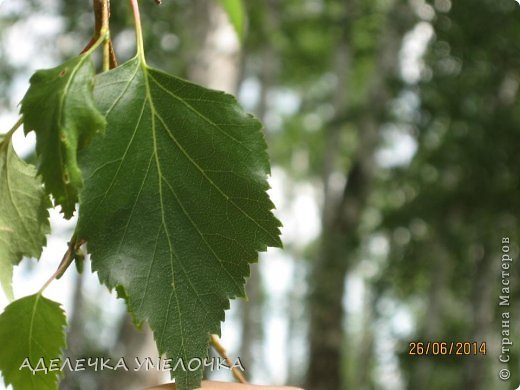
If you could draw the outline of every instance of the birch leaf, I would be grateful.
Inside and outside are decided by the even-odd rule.
[[[51,359],[57,359],[61,362],[62,351],[65,347],[65,331],[66,319],[63,311],[57,303],[47,299],[38,293],[15,301],[8,305],[0,316],[0,338],[2,345],[0,349],[0,368],[6,385],[12,384],[14,390],[58,390],[57,380],[60,374],[59,365],[51,370]]]
[[[69,60],[57,67],[51,69],[39,70],[30,78],[30,87],[21,103],[21,111],[23,115],[25,132],[35,131],[37,140],[36,151],[39,158],[39,164],[38,171],[42,176],[47,192],[53,196],[56,205],[60,205],[65,218],[70,218],[73,214],[78,197],[78,192],[83,184],[81,172],[77,163],[77,152],[89,142],[96,132],[101,132],[106,124],[104,119],[95,106],[92,94],[93,90],[94,70],[90,56],[83,55]]]
[[[270,169],[260,123],[241,109],[233,97],[222,92],[212,91],[148,67],[137,57],[121,66],[101,75],[96,82],[95,97],[108,122],[105,136],[96,138],[80,159],[85,178],[85,187],[80,196],[80,211],[78,237],[87,241],[93,267],[102,282],[111,288],[124,289],[130,311],[138,322],[147,321],[152,329],[160,354],[164,353],[176,363],[180,357],[186,366],[186,371],[179,366],[172,374],[180,390],[198,388],[204,366],[190,372],[187,366],[192,358],[203,358],[207,355],[210,332],[220,334],[220,325],[231,298],[245,295],[244,282],[249,273],[249,264],[257,261],[259,251],[265,251],[268,246],[280,246],[279,223],[271,212],[273,205],[266,192],[269,187],[266,179]]]
[[[46,243],[46,234],[50,232],[47,209],[49,205],[48,198],[45,194],[41,180],[37,175],[35,167],[22,161],[16,154],[11,143],[11,139],[9,135],[0,142],[0,273],[0,283],[9,299],[13,299],[11,282],[13,270],[13,266],[19,263],[23,256],[39,258]]]

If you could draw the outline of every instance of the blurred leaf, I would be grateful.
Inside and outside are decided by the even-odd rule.
[[[240,41],[243,41],[245,33],[245,28],[246,14],[244,6],[242,0],[218,0],[226,12],[232,24],[236,31]]]

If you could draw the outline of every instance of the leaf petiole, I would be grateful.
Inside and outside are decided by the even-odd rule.
[[[23,123],[23,117],[20,117],[18,120],[8,132],[2,135],[2,140],[11,138],[14,133]]]
[[[85,51],[80,55],[87,57],[93,52],[103,43],[107,40],[109,39],[109,35],[108,30],[102,29],[101,34],[94,43],[93,45],[88,48],[89,49]]]
[[[142,64],[146,65],[144,53],[144,49],[143,36],[140,16],[138,4],[138,0],[130,0],[134,17],[135,27],[136,33],[136,37],[137,53]]]
[[[101,0],[102,7],[101,18],[102,19],[101,24],[100,35],[103,36],[104,34],[103,49],[103,71],[108,71],[110,68],[111,58],[110,60],[112,46],[111,43],[109,31],[109,0]]]
[[[71,239],[68,245],[68,248],[63,257],[61,262],[56,270],[53,274],[40,289],[37,294],[42,294],[45,289],[49,286],[52,281],[61,277],[68,268],[74,259],[75,253],[78,249],[85,241],[77,239],[76,235],[74,234]]]
[[[82,51],[81,54],[89,54],[99,46],[103,42],[103,71],[106,71],[117,66],[117,62],[110,37],[109,24],[109,18],[110,14],[109,5],[109,0],[93,0],[93,4],[95,21],[95,25],[93,37]]]

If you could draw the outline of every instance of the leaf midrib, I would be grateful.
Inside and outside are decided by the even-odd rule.
[[[58,127],[59,131],[63,128],[63,123],[64,119],[63,110],[65,104],[64,101],[69,89],[73,79],[75,78],[76,74],[81,67],[89,56],[90,55],[81,55],[78,64],[73,69],[68,79],[63,92],[60,95],[58,110]],[[65,167],[62,148],[62,141],[58,132],[58,139],[60,143],[60,147],[58,147],[59,162],[60,174],[61,172],[60,179],[62,180],[64,192],[66,193],[66,199],[70,201],[72,189],[72,187],[64,181],[64,167]]]
[[[186,351],[182,313],[180,309],[180,303],[176,287],[175,274],[173,260],[174,253],[170,236],[167,227],[164,214],[164,206],[162,188],[162,174],[158,154],[155,121],[156,110],[151,95],[149,83],[147,66],[143,60],[139,59],[139,64],[142,70],[144,78],[146,94],[146,98],[149,103],[151,112],[154,154],[158,173],[158,179],[161,213],[161,222],[168,241],[168,245],[170,250],[170,260],[172,283],[172,287],[167,306],[166,316],[159,341],[162,342],[168,321],[172,297],[174,294],[177,306],[177,312],[179,320],[179,326],[181,330],[181,349],[183,357],[187,360],[188,357]],[[185,385],[187,385],[187,376],[186,381]]]
[[[164,180],[180,207],[207,247],[220,264],[223,271],[228,275],[230,280],[234,284],[238,291],[244,290],[225,266],[223,261],[206,239],[203,233],[191,217],[179,198],[171,185],[164,177],[161,170],[157,146],[157,138],[155,122],[155,116],[159,119],[171,139],[182,152],[191,164],[196,167],[206,180],[221,193],[225,200],[231,203],[253,221],[256,223],[251,217],[237,206],[206,174],[202,168],[195,162],[181,144],[177,140],[155,107],[152,96],[149,81],[149,76],[157,85],[157,82],[149,72],[146,65],[142,63],[142,70],[144,75],[146,95],[146,99],[149,103],[152,116],[152,127],[154,146],[154,154],[156,158],[156,162],[159,178],[159,189],[161,208],[161,216],[163,225],[168,238],[170,249],[173,253],[173,250],[164,217],[164,211],[162,189],[162,180]],[[182,271],[186,274],[188,282],[198,297],[197,289],[192,284],[185,270]],[[192,107],[187,105],[196,113],[211,123],[211,121]],[[173,97],[185,104],[181,98],[172,93],[168,93]],[[173,264],[172,262],[172,276],[173,274]]]

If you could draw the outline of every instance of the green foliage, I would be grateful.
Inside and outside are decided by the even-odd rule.
[[[78,192],[83,184],[82,175],[77,163],[77,152],[89,143],[94,134],[103,130],[105,126],[105,121],[102,115],[97,111],[92,96],[94,69],[89,55],[83,55],[67,61],[56,68],[38,71],[30,78],[31,85],[21,104],[21,112],[24,118],[24,125],[26,133],[34,130],[37,135],[37,144],[36,149],[40,162],[38,171],[43,177],[47,193],[52,194],[56,205],[61,205],[65,218],[70,218],[73,214],[78,197]]]
[[[51,359],[60,359],[62,350],[65,346],[65,335],[64,328],[66,324],[66,319],[63,311],[57,303],[47,299],[40,294],[36,294],[22,298],[11,303],[0,316],[0,339],[2,343],[0,350],[0,366],[6,386],[11,384],[15,390],[21,389],[26,390],[52,390],[57,388],[57,381],[60,369],[45,371],[45,368],[49,368]]]
[[[495,298],[500,295],[499,274],[497,266],[502,236],[518,237],[520,162],[516,140],[520,135],[520,114],[517,89],[520,59],[520,24],[516,16],[516,4],[507,1],[487,2],[452,1],[450,12],[438,12],[432,24],[434,36],[426,54],[426,76],[415,89],[420,107],[414,113],[413,125],[417,130],[418,150],[410,165],[393,171],[381,185],[380,197],[385,201],[383,225],[390,233],[391,250],[388,265],[381,277],[383,283],[401,298],[437,299],[436,309],[439,327],[435,329],[436,338],[461,339],[470,334],[481,334],[485,338],[500,328],[500,322],[478,322],[484,315],[497,318]],[[469,387],[459,375],[463,367],[454,363],[444,367],[438,361],[430,383],[432,389]],[[483,388],[496,388],[498,380],[490,365],[481,365]],[[432,313],[418,319],[417,339],[426,334]],[[412,377],[418,368],[402,356],[404,371]],[[511,296],[518,300],[520,289],[511,287]],[[518,382],[513,369],[511,382]],[[511,361],[518,358],[518,353],[512,352]],[[519,334],[511,331],[511,340]],[[419,387],[411,380],[410,387]]]
[[[204,365],[194,372],[189,364],[193,358],[201,359],[207,356],[210,334],[218,334],[231,298],[245,296],[244,283],[249,274],[249,267],[268,246],[281,246],[279,222],[272,214],[273,205],[267,194],[270,169],[261,123],[241,109],[235,98],[222,92],[209,90],[147,66],[144,59],[141,28],[137,17],[138,56],[120,66],[96,77],[90,54],[104,41],[102,36],[87,53],[69,60],[56,68],[37,71],[21,104],[25,132],[35,131],[40,173],[17,158],[10,144],[11,131],[0,146],[1,194],[12,202],[0,205],[0,252],[2,264],[1,281],[10,298],[12,266],[24,255],[38,257],[48,232],[46,191],[62,209],[65,218],[72,217],[78,198],[80,203],[79,222],[63,261],[55,275],[61,275],[74,260],[81,273],[83,256],[79,246],[86,241],[93,267],[102,282],[124,299],[136,325],[148,322],[154,334],[159,351],[172,359],[172,374],[179,390],[190,390],[199,386]],[[35,375],[29,370],[18,370],[25,356],[32,362],[42,356],[47,360],[57,358],[63,345],[63,313],[57,305],[38,294],[13,302],[0,317],[0,340],[9,339],[7,346],[0,354],[0,367],[6,379],[16,390],[56,388],[57,375]],[[244,32],[244,13],[241,1],[224,1],[223,5],[240,35]],[[21,329],[14,338],[15,322],[21,323]],[[20,349],[13,353],[14,344],[21,344]]]
[[[0,142],[0,199],[3,199],[0,203],[0,282],[9,299],[13,298],[11,283],[13,266],[19,263],[23,256],[39,258],[46,241],[45,235],[50,232],[47,208],[50,204],[43,190],[41,180],[36,175],[36,169],[19,158],[12,147],[10,134]]]
[[[246,16],[244,6],[242,0],[218,0],[226,12],[232,24],[236,31],[238,36],[241,41],[244,39],[245,30],[245,26]]]
[[[244,296],[244,279],[249,273],[248,263],[257,261],[257,251],[265,250],[267,246],[280,246],[278,222],[271,213],[273,206],[266,193],[269,165],[260,123],[240,109],[234,98],[221,92],[211,91],[148,67],[137,57],[112,71],[101,75],[96,82],[95,97],[108,122],[106,136],[97,138],[84,154],[81,165],[86,177],[85,188],[80,197],[79,237],[87,241],[93,264],[102,281],[110,287],[123,286],[128,296],[129,307],[138,321],[149,321],[160,351],[173,359],[183,358],[186,364],[191,358],[206,356],[209,333],[218,333],[230,297]],[[181,390],[198,386],[202,373],[202,368],[196,372],[177,371],[173,373]]]

